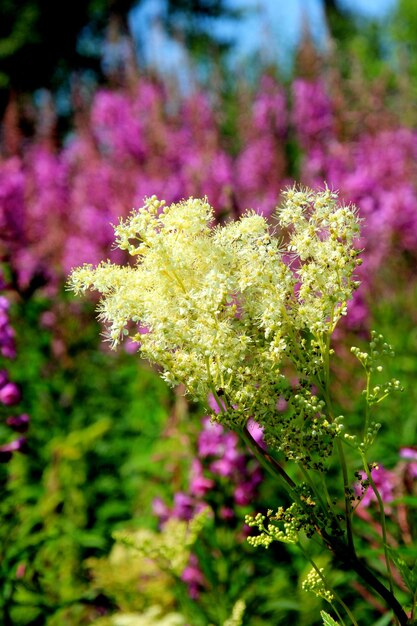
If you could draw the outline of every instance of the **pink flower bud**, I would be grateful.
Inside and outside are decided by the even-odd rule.
[[[19,389],[15,383],[7,382],[0,390],[0,402],[7,406],[10,406],[16,404],[20,401],[20,397],[21,397]]]

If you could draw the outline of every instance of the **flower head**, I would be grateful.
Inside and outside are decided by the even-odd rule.
[[[290,230],[286,249],[264,218],[251,210],[236,221],[212,228],[214,213],[206,199],[190,199],[168,206],[154,196],[145,200],[145,205],[115,227],[117,245],[135,258],[135,264],[122,267],[106,261],[95,268],[87,265],[72,271],[70,286],[76,293],[91,288],[101,291],[100,317],[108,325],[109,339],[115,346],[125,334],[138,344],[142,356],[162,367],[164,380],[173,385],[182,382],[193,397],[205,400],[212,393],[222,414],[231,407],[244,423],[253,415],[263,425],[258,410],[275,411],[275,398],[284,360],[291,359],[299,345],[304,345],[307,365],[309,352],[306,337],[319,337],[332,331],[356,285],[352,275],[357,263],[353,242],[358,233],[358,220],[354,208],[338,206],[336,194],[327,189],[320,191],[289,189],[285,194],[285,204],[278,212],[279,226]],[[311,353],[312,368],[317,366],[317,347]],[[146,333],[137,332],[137,326],[148,329]]]

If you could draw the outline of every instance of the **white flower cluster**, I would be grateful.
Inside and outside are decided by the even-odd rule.
[[[332,591],[327,587],[323,575],[324,569],[320,567],[319,571],[314,570],[316,569],[311,569],[305,579],[302,583],[302,589],[305,591],[309,591],[313,593],[318,597],[324,598],[327,602],[331,603],[334,599],[334,595]]]
[[[246,603],[242,599],[238,599],[234,605],[232,610],[232,614],[223,624],[223,626],[241,626],[243,619],[246,607]]]
[[[258,512],[254,518],[249,515],[245,516],[245,523],[250,527],[256,527],[261,532],[257,535],[252,535],[247,538],[248,543],[254,547],[261,547],[267,548],[275,541],[279,541],[283,543],[289,543],[296,544],[299,540],[299,531],[303,524],[297,518],[298,509],[295,503],[285,511],[282,507],[277,511],[277,515],[273,517],[273,512],[270,510],[267,515],[268,519],[278,520],[282,521],[282,528],[272,523],[265,524],[266,517]],[[293,517],[293,512],[296,515]]]
[[[290,228],[288,250],[294,254],[299,280],[297,318],[293,321],[301,326],[307,326],[314,335],[332,332],[340,316],[346,314],[346,302],[351,297],[352,291],[358,284],[352,280],[353,271],[360,261],[357,257],[358,251],[353,248],[353,242],[359,235],[359,221],[355,206],[339,206],[337,202],[337,194],[328,189],[318,193],[308,189],[298,190],[293,188],[284,192],[285,203],[279,214],[280,225]]]
[[[121,267],[106,261],[95,268],[86,265],[73,271],[69,287],[77,293],[92,288],[101,292],[100,317],[108,326],[111,343],[116,346],[123,335],[129,335],[138,345],[142,356],[161,367],[166,381],[172,385],[182,383],[194,398],[206,399],[210,392],[221,395],[226,407],[237,407],[248,416],[261,409],[270,410],[285,360],[302,361],[304,368],[316,367],[321,358],[318,346],[324,345],[323,336],[332,332],[355,286],[352,275],[357,262],[353,241],[358,234],[358,219],[354,209],[337,205],[336,194],[327,189],[320,191],[289,189],[284,193],[285,203],[277,213],[279,226],[289,231],[288,242],[285,247],[264,218],[250,211],[237,221],[213,227],[214,214],[207,201],[193,198],[168,206],[154,196],[115,228],[117,245],[137,259],[134,265]]]
[[[189,560],[191,550],[212,511],[207,506],[191,520],[187,522],[173,518],[169,519],[165,525],[163,531],[157,533],[149,529],[143,528],[133,533],[129,531],[114,531],[113,538],[117,541],[133,549],[143,556],[154,561],[164,570],[169,570],[178,576],[182,574]]]

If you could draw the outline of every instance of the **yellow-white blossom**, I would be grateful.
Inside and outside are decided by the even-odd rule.
[[[327,602],[331,603],[334,599],[334,595],[332,591],[327,586],[324,577],[324,570],[325,569],[321,568],[317,571],[316,569],[312,568],[307,575],[305,579],[302,583],[302,589],[305,591],[309,591],[313,593],[318,597],[324,598]]]
[[[70,287],[75,293],[93,288],[103,294],[99,306],[100,319],[107,325],[109,338],[115,346],[125,334],[137,343],[142,356],[159,365],[167,382],[172,385],[182,383],[193,397],[203,399],[211,392],[222,394],[226,407],[238,407],[243,419],[256,413],[262,423],[262,412],[270,413],[275,407],[274,391],[282,378],[282,367],[285,360],[291,360],[304,371],[318,366],[323,336],[331,333],[355,286],[352,274],[357,262],[352,240],[358,235],[358,220],[354,209],[337,205],[336,194],[327,189],[323,191],[288,189],[284,195],[284,206],[278,210],[278,222],[290,235],[279,240],[265,218],[252,211],[222,226],[212,226],[214,214],[206,199],[190,199],[168,206],[154,196],[146,200],[145,205],[115,227],[117,245],[131,254],[134,260],[132,265],[122,267],[107,261],[94,268],[88,265],[74,270],[70,279]]]

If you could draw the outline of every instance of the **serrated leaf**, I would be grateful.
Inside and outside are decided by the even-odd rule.
[[[390,555],[393,562],[400,573],[404,583],[410,592],[413,594],[417,591],[417,585],[416,566],[414,566],[412,570],[403,559],[396,554],[394,550],[389,549]]]
[[[323,626],[339,626],[339,625],[329,614],[324,611],[321,611],[320,613],[323,620]]]

